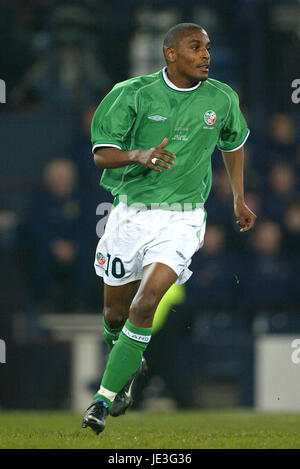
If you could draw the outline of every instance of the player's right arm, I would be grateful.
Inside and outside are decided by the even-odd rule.
[[[162,168],[171,169],[171,167],[174,163],[176,156],[164,149],[167,144],[167,138],[164,138],[160,145],[151,148],[147,150],[138,149],[134,150],[125,151],[112,147],[101,147],[96,150],[94,154],[94,159],[95,165],[99,168],[116,168],[135,163],[139,163],[157,172],[161,172]],[[153,159],[156,158],[154,165],[153,163]]]
[[[93,117],[91,129],[91,137],[95,163],[98,168],[106,168],[111,169],[137,163],[157,172],[161,172],[164,169],[170,169],[174,162],[175,156],[165,149],[168,141],[166,137],[158,146],[147,149],[131,149],[131,133],[137,118],[138,108],[138,102],[137,95],[139,89],[134,82],[129,80],[118,84],[107,94],[98,107]]]

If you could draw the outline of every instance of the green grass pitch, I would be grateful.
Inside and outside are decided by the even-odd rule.
[[[186,449],[199,448],[214,449],[221,448],[240,449],[247,448],[300,449],[300,414],[266,413],[242,410],[211,410],[179,411],[164,413],[142,412],[130,411],[124,416],[117,418],[108,417],[106,428],[103,433],[97,436],[89,429],[81,429],[82,415],[65,412],[0,412],[0,448],[61,448],[138,449]]]

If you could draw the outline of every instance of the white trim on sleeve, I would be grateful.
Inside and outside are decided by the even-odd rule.
[[[229,152],[232,152],[237,150],[241,148],[245,143],[248,138],[249,134],[250,134],[250,130],[249,129],[245,138],[241,144],[237,147],[233,149],[229,150],[220,149],[219,147],[218,147],[220,151],[227,152],[225,153]]]
[[[119,146],[119,145],[107,143],[108,144],[104,143],[106,144],[95,144],[92,149],[92,153],[94,153],[95,149],[101,147],[110,147],[117,148],[121,150],[123,149]]]

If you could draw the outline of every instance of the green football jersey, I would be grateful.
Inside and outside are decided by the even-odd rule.
[[[159,204],[166,204],[185,208],[203,205],[210,192],[212,180],[211,156],[216,146],[221,150],[228,152],[233,151],[243,146],[249,134],[246,122],[240,110],[238,95],[226,84],[210,78],[189,89],[177,88],[168,78],[166,68],[151,75],[136,77],[116,84],[99,105],[92,120],[91,133],[93,151],[102,146],[115,147],[122,150],[147,149],[159,145],[165,137],[169,138],[166,149],[176,155],[175,163],[170,170],[163,170],[159,173],[137,163],[113,169],[105,169],[102,175],[100,184],[118,199],[126,200],[127,205],[142,203],[148,206]]]

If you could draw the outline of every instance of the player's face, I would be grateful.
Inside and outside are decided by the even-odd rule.
[[[210,47],[210,41],[207,32],[196,29],[194,30],[187,30],[178,43],[174,53],[174,63],[176,66],[177,71],[181,76],[193,81],[203,81],[207,79],[209,70],[210,60],[210,55],[209,51]]]

